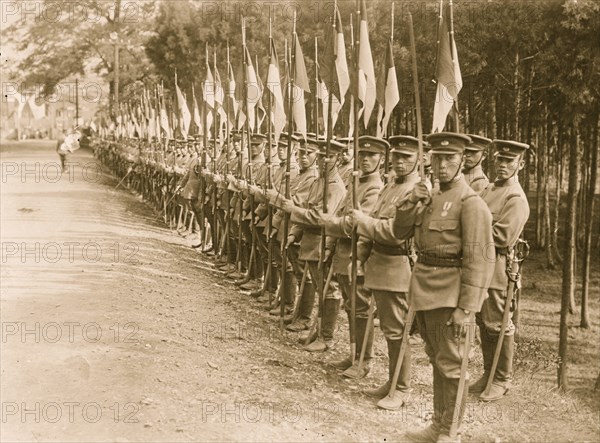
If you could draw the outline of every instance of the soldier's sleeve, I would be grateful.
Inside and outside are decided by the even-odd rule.
[[[372,250],[373,242],[369,239],[361,235],[358,240],[357,247],[357,259],[362,262],[366,262],[370,255]]]
[[[296,224],[291,224],[290,227],[288,235],[292,235],[295,237],[296,241],[298,241],[302,238],[303,232],[302,227]]]
[[[526,200],[521,196],[517,194],[513,194],[508,196],[499,218],[493,224],[493,236],[496,247],[505,248],[515,244],[525,225],[529,216],[529,207]]]
[[[382,188],[381,186],[373,186],[368,188],[362,198],[360,202],[360,210],[367,215],[370,215],[374,208],[377,202],[380,193]]]
[[[461,283],[458,306],[463,309],[479,312],[487,294],[487,290],[495,267],[495,254],[492,253],[490,257],[489,246],[493,245],[492,224],[492,215],[484,201],[475,194],[464,199],[461,214],[462,258]]]
[[[189,169],[185,175],[183,177],[179,183],[179,186],[183,188],[184,187],[185,187],[189,179],[190,173],[191,173],[191,169]]]
[[[394,219],[378,219],[369,217],[364,221],[359,222],[357,231],[360,236],[365,237],[370,240],[383,243],[397,240],[394,231]]]
[[[421,201],[416,204],[410,202],[409,197],[411,195],[407,195],[408,196],[398,204],[396,215],[392,222],[393,233],[396,238],[400,240],[407,240],[414,236],[415,224],[417,218],[426,207]]]

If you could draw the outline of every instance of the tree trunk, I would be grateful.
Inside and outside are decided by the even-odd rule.
[[[573,143],[569,150],[569,182],[568,193],[569,197],[568,206],[568,213],[566,223],[566,234],[562,275],[562,281],[563,279],[560,317],[559,346],[558,352],[560,360],[558,368],[558,387],[560,391],[568,391],[568,380],[567,376],[568,368],[568,320],[571,304],[572,294],[574,291],[575,246],[577,199],[578,161],[577,143]],[[571,128],[574,134],[575,128]]]
[[[545,247],[547,262],[547,268],[553,270],[555,269],[555,265],[553,257],[552,244],[550,232],[551,227],[550,210],[550,201],[549,196],[550,192],[550,188],[548,184],[548,180],[550,176],[549,169],[552,139],[549,135],[547,138],[546,149],[544,153],[544,164],[543,168],[544,174],[543,180],[544,184],[543,188],[544,200],[544,212],[543,216],[544,224],[543,223],[544,232],[547,233],[546,239],[547,239]]]
[[[560,264],[562,262],[562,257],[558,240],[558,234],[560,215],[560,205],[561,201],[562,185],[564,174],[564,161],[562,153],[563,152],[564,130],[559,119],[558,134],[558,139],[556,155],[556,174],[557,180],[556,187],[555,200],[554,223],[552,234],[552,242],[554,246],[554,254]]]
[[[589,163],[590,171],[587,190],[587,202],[585,209],[585,230],[582,279],[581,314],[580,327],[586,329],[590,328],[590,324],[588,308],[590,270],[593,223],[595,188],[596,189],[598,153],[598,113],[593,120],[593,128],[590,143],[591,158]]]
[[[543,220],[543,214],[544,180],[544,164],[545,154],[544,146],[537,146],[536,165],[536,229],[536,244],[539,248],[543,248],[545,244]],[[544,116],[543,137],[541,137],[541,145],[548,145],[549,134],[551,125],[548,121],[550,118],[550,114],[548,111],[546,106],[544,110]]]
[[[578,124],[573,124],[571,136],[571,151],[575,147],[576,163],[577,169],[575,175],[575,186],[573,191],[573,195],[575,208],[574,219],[568,218],[574,227],[577,226],[577,220],[578,210],[577,206],[578,202],[579,174],[579,158],[580,136]],[[572,269],[572,284],[569,303],[569,313],[574,314],[576,305],[575,300],[575,292],[577,283],[576,279],[577,257],[577,238],[578,230],[574,228],[573,237],[574,244],[573,248]],[[569,190],[571,186],[571,178],[569,173]],[[572,239],[568,235],[565,239]],[[570,152],[570,156],[572,155],[572,151]]]

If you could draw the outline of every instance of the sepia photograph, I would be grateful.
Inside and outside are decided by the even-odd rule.
[[[600,442],[600,161],[600,0],[0,0],[0,247],[0,442],[457,442]]]

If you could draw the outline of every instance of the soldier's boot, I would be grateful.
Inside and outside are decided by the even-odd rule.
[[[401,363],[399,375],[394,393],[391,397],[388,394],[394,375],[400,352],[401,340],[387,340],[389,360],[388,369],[388,375],[389,379],[387,384],[388,392],[385,392],[377,404],[378,408],[389,410],[399,410],[404,404],[410,400],[411,370],[411,350],[408,344]]]
[[[295,332],[297,332],[308,329],[309,324],[315,300],[315,289],[312,282],[306,281],[299,302],[299,307],[298,318],[294,319],[285,329]]]
[[[269,311],[279,306],[281,298],[281,291],[278,287],[279,279],[279,275],[276,268],[273,265],[269,273],[269,278],[263,287],[265,290],[263,298],[264,300],[263,308]],[[265,280],[267,275],[266,271],[268,263],[265,263]]]
[[[433,443],[437,442],[441,431],[441,424],[444,408],[444,392],[443,377],[434,365],[433,370],[433,410],[432,424],[424,428],[410,430],[405,433],[402,440],[413,442],[428,442]]]
[[[488,393],[483,392],[479,397],[483,402],[496,401],[502,398],[509,390],[512,378],[512,368],[514,349],[514,335],[506,335],[503,341],[497,367],[491,387]]]
[[[351,367],[353,363],[351,355],[349,355],[343,358],[344,359],[334,361],[330,363],[331,366],[337,369],[344,371]],[[348,319],[348,324],[350,324],[350,313],[346,311],[346,312]]]
[[[324,299],[323,312],[321,326],[321,335],[304,347],[305,350],[311,352],[322,352],[333,347],[334,341],[334,334],[340,309],[340,299],[326,298]]]
[[[237,286],[247,283],[252,279],[253,272],[252,268],[254,267],[249,263],[250,253],[250,246],[246,242],[242,243],[241,257],[243,265],[246,267],[246,272],[240,279],[235,281],[234,284]]]
[[[296,295],[296,291],[297,283],[295,276],[293,272],[286,272],[285,279],[285,285],[280,285],[280,300],[284,300],[285,306],[285,314],[291,314],[293,307]],[[280,315],[280,309],[279,307],[270,311],[270,315],[276,316]]]
[[[469,392],[475,394],[479,394],[483,392],[487,384],[493,360],[496,344],[495,340],[488,335],[484,326],[479,326],[480,333],[481,345],[483,360],[484,371],[481,377],[476,381],[469,385]]]
[[[370,371],[370,367],[372,356],[372,351],[374,332],[372,323],[368,331],[367,328],[368,318],[358,317],[356,319],[356,359],[352,366],[343,372],[344,377],[359,379],[366,377]],[[359,360],[364,340],[367,340],[366,348],[362,366],[359,372]]]
[[[465,384],[462,397],[460,404],[456,404],[459,383],[459,379],[450,379],[442,376],[444,390],[443,388],[444,407],[442,415],[442,422],[439,436],[438,437],[437,442],[461,442],[461,430],[462,420],[465,410],[466,402],[468,391],[468,386]],[[449,436],[453,418],[456,416],[457,426],[457,436]]]

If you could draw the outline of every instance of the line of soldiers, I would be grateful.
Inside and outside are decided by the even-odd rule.
[[[419,159],[419,140],[406,134],[382,138],[360,136],[356,153],[358,170],[352,169],[352,139],[322,140],[315,136],[283,135],[269,147],[269,136],[233,133],[221,146],[194,140],[177,142],[170,150],[134,140],[96,143],[98,158],[160,210],[172,226],[200,233],[200,241],[193,246],[215,259],[215,266],[258,300],[291,331],[298,332],[305,351],[322,352],[333,347],[339,312],[343,305],[350,327],[351,353],[344,359],[330,363],[349,377],[360,378],[369,374],[374,333],[373,318],[376,314],[388,348],[388,381],[365,393],[378,399],[378,407],[395,410],[411,400],[411,353],[405,337],[413,324],[408,311],[416,311],[416,324],[433,367],[434,412],[431,426],[404,434],[410,441],[459,441],[461,421],[468,391],[487,402],[501,399],[511,386],[515,328],[509,318],[515,306],[506,306],[511,258],[529,215],[528,202],[517,178],[529,145],[513,141],[492,140],[476,135],[438,133],[427,136],[426,155]],[[465,361],[470,343],[467,328],[478,324],[485,371],[475,383],[465,383]],[[490,183],[481,165],[488,150],[493,152],[496,178]],[[426,177],[419,177],[419,162],[428,165]]]

